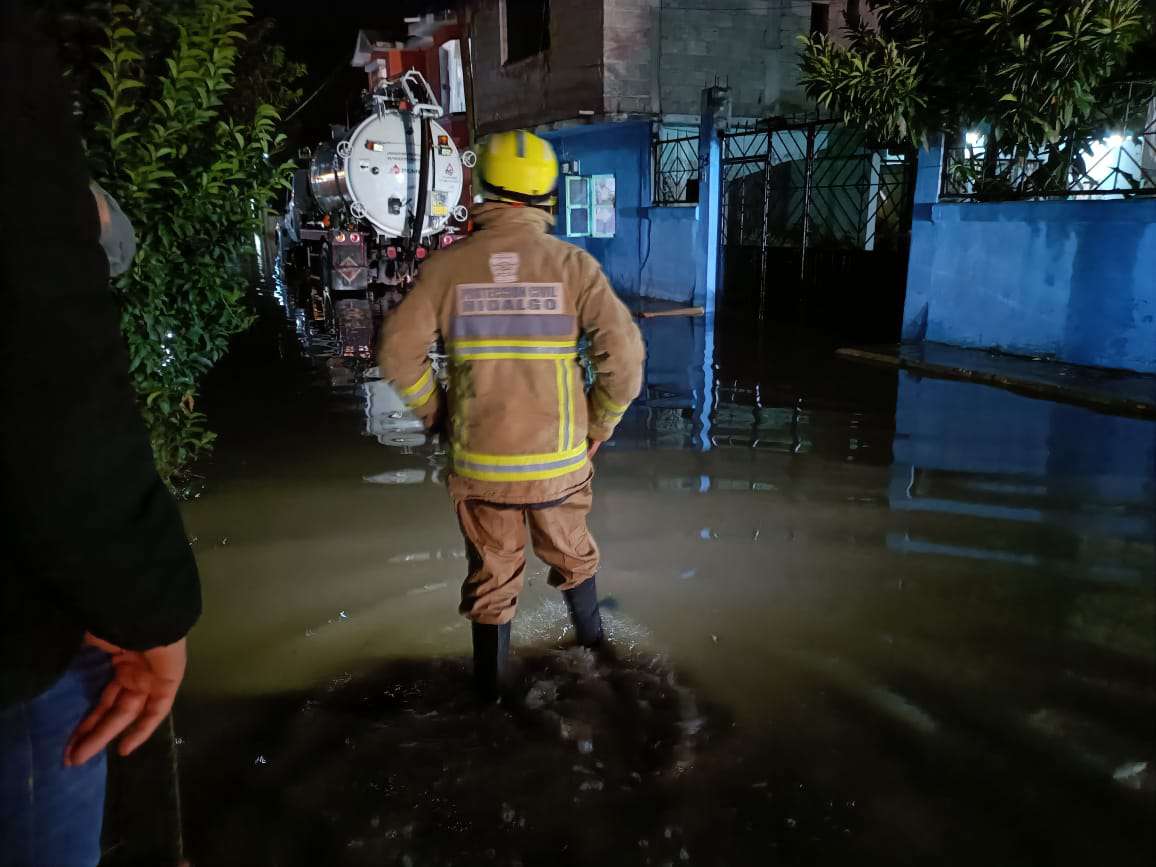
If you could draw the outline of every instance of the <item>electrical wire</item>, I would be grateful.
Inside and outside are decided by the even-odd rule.
[[[294,117],[319,95],[321,91],[333,82],[342,69],[346,66],[346,62],[342,60],[327,77],[309,96],[282,119],[282,123],[286,123]]]

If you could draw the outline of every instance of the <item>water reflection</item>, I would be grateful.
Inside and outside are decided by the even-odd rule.
[[[566,615],[541,566],[531,560],[516,626],[522,689],[511,706],[483,719],[463,699],[469,639],[455,602],[464,566],[460,535],[442,489],[445,447],[422,436],[362,360],[341,357],[332,334],[295,311],[285,322],[283,356],[303,359],[307,377],[251,363],[270,349],[257,343],[225,385],[239,389],[214,417],[224,423],[262,394],[268,402],[222,437],[210,491],[186,512],[192,536],[232,540],[228,546],[197,545],[208,602],[185,695],[184,736],[196,749],[188,800],[194,852],[235,853],[234,863],[264,863],[274,838],[283,863],[614,863],[701,863],[984,864],[997,850],[999,864],[1144,863],[1153,850],[1139,834],[1156,780],[1156,659],[1154,425],[1036,401],[980,386],[925,380],[841,362],[818,337],[719,318],[643,321],[649,354],[644,394],[598,459],[593,529],[605,557],[599,579],[625,659],[594,664],[566,651]],[[247,802],[223,809],[218,791],[243,769]]]
[[[360,385],[364,398],[366,433],[383,445],[412,449],[426,444],[427,438],[423,425],[407,408],[395,391],[385,382],[377,377],[378,373],[375,367],[366,373],[366,380]]]
[[[889,508],[903,515],[929,514],[951,518],[950,522],[908,522],[902,531],[888,535],[888,546],[906,553],[933,554],[1046,568],[1050,574],[1134,582],[1150,582],[1154,572],[1153,548],[1156,507],[1156,425],[1149,421],[1112,416],[960,382],[916,378],[904,372],[899,379],[894,454],[889,491]]]
[[[876,538],[889,549],[903,555],[997,562],[1098,580],[1142,582],[1153,574],[1156,501],[1156,425],[1149,421],[1114,417],[969,384],[863,370],[831,359],[823,346],[804,348],[797,335],[739,328],[711,317],[666,317],[640,321],[648,352],[643,389],[604,454],[632,484],[670,493],[749,493],[782,497],[814,461],[889,468],[886,483],[876,490],[848,490],[842,500],[864,507],[886,505],[895,517]],[[324,370],[331,388],[362,407],[364,434],[410,458],[407,466],[363,475],[364,481],[384,485],[441,484],[444,455],[374,368],[359,360],[373,340],[366,336],[368,306],[350,324],[297,306],[309,293],[289,289],[275,268],[272,289],[293,323],[303,352]],[[659,460],[626,458],[641,451],[658,451],[668,456]]]

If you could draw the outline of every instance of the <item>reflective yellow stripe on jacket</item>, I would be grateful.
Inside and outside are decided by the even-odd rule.
[[[583,443],[571,448],[550,453],[523,455],[493,455],[470,452],[462,450],[455,451],[453,457],[454,471],[463,477],[484,481],[527,481],[551,479],[571,473],[584,467],[587,462],[587,446]]]
[[[555,364],[558,430],[557,448],[554,452],[525,455],[496,455],[457,450],[453,457],[454,471],[463,477],[483,481],[532,481],[556,478],[582,469],[587,464],[587,450],[585,442],[574,445],[573,363],[577,356],[577,345],[573,339],[484,338],[452,341],[447,347],[454,362],[474,362],[494,360],[545,361]]]
[[[410,409],[417,409],[427,403],[434,393],[436,386],[433,376],[432,365],[428,365],[419,379],[411,386],[400,389],[399,394]]]
[[[500,360],[559,360],[576,358],[577,348],[575,341],[566,339],[558,340],[506,338],[488,338],[482,339],[456,340],[450,343],[448,348],[452,358],[457,361]]]
[[[600,414],[612,421],[616,424],[623,416],[629,407],[628,405],[621,405],[612,401],[602,388],[596,384],[593,390],[593,401]]]

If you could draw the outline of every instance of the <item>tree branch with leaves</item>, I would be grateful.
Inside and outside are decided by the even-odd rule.
[[[93,69],[77,71],[96,85],[79,91],[93,176],[118,200],[136,228],[139,248],[131,270],[115,283],[134,381],[161,474],[171,485],[214,441],[196,404],[202,378],[226,352],[230,338],[252,324],[242,257],[252,249],[254,233],[262,231],[268,203],[290,180],[292,161],[277,161],[285,136],[276,130],[280,115],[294,95],[293,83],[304,71],[264,38],[247,41],[252,13],[249,0],[194,0],[181,4],[142,0],[103,8],[104,41]],[[236,78],[237,68],[256,62],[281,66],[249,80]],[[251,81],[280,83],[258,89]]]
[[[844,46],[825,36],[801,37],[803,84],[810,98],[881,142],[922,144],[932,135],[985,125],[993,140],[1013,147],[1038,148],[1054,142],[1091,117],[1096,106],[1111,98],[1113,84],[1129,74],[1131,63],[1144,60],[1135,49],[1151,36],[1151,16],[1139,0],[876,0],[878,31],[861,27],[850,33]]]

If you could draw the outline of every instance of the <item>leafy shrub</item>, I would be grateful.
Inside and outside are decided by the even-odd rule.
[[[300,76],[301,68],[285,61],[283,52],[247,42],[243,31],[252,14],[249,0],[189,0],[180,4],[143,1],[131,5],[117,4],[106,9],[103,30],[106,41],[93,68],[78,71],[94,85],[80,92],[93,175],[117,199],[135,226],[139,248],[131,270],[115,283],[133,379],[161,475],[172,486],[215,439],[196,403],[202,378],[225,353],[230,339],[253,322],[242,267],[244,253],[253,251],[255,232],[262,231],[268,204],[278,189],[287,185],[293,164],[274,160],[285,138],[277,129],[281,105],[269,104],[233,79],[247,47],[282,64],[283,82]],[[292,89],[282,86],[273,91],[276,102],[293,98]]]
[[[997,143],[1015,148],[1039,147],[1088,122],[1095,107],[1110,103],[1118,81],[1135,75],[1150,59],[1148,50],[1138,49],[1151,34],[1151,20],[1140,0],[874,0],[871,5],[878,19],[878,30],[860,26],[847,32],[845,44],[824,36],[802,37],[802,82],[809,96],[882,142],[920,142],[939,132],[986,126],[991,151],[994,155]]]

